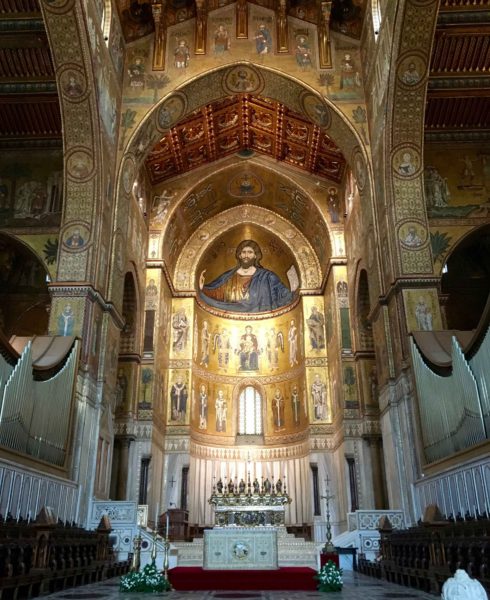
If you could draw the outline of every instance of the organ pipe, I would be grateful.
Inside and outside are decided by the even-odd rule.
[[[34,379],[32,355],[32,343],[28,341],[17,363],[13,368],[0,357],[0,444],[8,448],[37,458],[58,466],[64,466],[67,449],[74,388],[78,365],[79,342],[76,340],[62,367],[50,378],[44,381]]]
[[[447,457],[454,453],[479,443],[488,438],[485,422],[489,413],[489,399],[480,392],[485,385],[485,375],[482,384],[478,385],[474,370],[480,375],[481,366],[490,359],[490,342],[486,339],[486,346],[482,345],[470,364],[465,357],[456,337],[452,337],[452,373],[446,377],[437,374],[426,364],[412,337],[410,343],[421,421],[422,441],[427,462],[433,462]]]

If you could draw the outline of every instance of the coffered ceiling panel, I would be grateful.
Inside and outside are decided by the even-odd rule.
[[[315,125],[289,110],[280,103],[264,98],[242,94],[208,105],[191,115],[162,138],[147,158],[146,164],[152,183],[156,184],[181,173],[240,151],[255,152],[291,165],[316,176],[340,182],[345,170],[345,160],[336,144]]]

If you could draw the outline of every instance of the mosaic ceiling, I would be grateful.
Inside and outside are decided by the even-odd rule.
[[[126,42],[133,41],[153,32],[154,28],[151,3],[149,0],[118,0],[118,6]],[[367,0],[333,0],[331,16],[331,28],[349,37],[359,40],[361,36]],[[194,18],[196,13],[194,0],[169,0],[165,5],[165,19],[168,26]],[[287,3],[288,14],[297,19],[316,24],[319,18],[319,3],[315,0],[292,0]],[[209,12],[230,4],[234,4],[234,0],[207,0],[205,9]],[[250,2],[275,11],[278,4],[277,0],[256,0]]]
[[[249,156],[256,152],[320,177],[339,183],[344,175],[346,162],[339,148],[320,128],[277,102],[269,99],[242,94],[206,106],[195,112],[164,136],[147,158],[146,165],[152,183],[158,183],[179,174],[238,152],[245,156]]]

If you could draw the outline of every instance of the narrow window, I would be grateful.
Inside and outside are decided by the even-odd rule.
[[[317,516],[321,515],[320,498],[319,487],[318,470],[318,466],[315,464],[310,464],[312,474],[313,484],[313,495],[314,515]]]
[[[354,512],[359,509],[358,494],[356,474],[355,458],[351,457],[346,457],[346,459],[348,466],[349,481],[351,501],[351,512]]]
[[[241,393],[239,399],[239,409],[238,434],[243,435],[262,435],[262,398],[257,389],[252,386],[247,386]]]
[[[145,457],[141,459],[140,483],[139,484],[139,495],[138,504],[147,504],[147,494],[149,475],[149,469],[151,457]]]
[[[379,0],[372,0],[372,12],[373,28],[375,39],[378,37],[381,25],[382,17],[381,13],[381,9],[379,5]]]
[[[181,500],[180,505],[182,510],[187,510],[187,502],[188,488],[188,484],[189,466],[182,467],[182,472],[181,495]]]
[[[111,26],[112,10],[111,0],[103,0],[103,8],[101,18],[101,29],[103,34],[104,40],[107,46],[109,45],[110,30]]]

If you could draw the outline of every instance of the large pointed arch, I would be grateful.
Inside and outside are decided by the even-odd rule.
[[[225,97],[234,91],[230,89],[230,79],[236,70],[245,67],[254,74],[255,88],[249,91],[252,95],[257,94],[281,102],[289,109],[303,115],[319,126],[335,141],[356,174],[359,189],[366,201],[370,202],[372,185],[370,174],[371,170],[366,149],[358,134],[338,108],[331,102],[306,85],[273,69],[243,61],[214,69],[187,82],[165,96],[147,112],[127,144],[124,154],[121,158],[118,176],[118,184],[117,221],[114,228],[114,237],[115,241],[111,263],[114,269],[115,256],[119,254],[119,260],[127,260],[122,242],[127,224],[128,205],[134,179],[140,166],[147,155],[162,135],[187,115],[207,104]],[[114,299],[120,298],[122,287],[122,277],[111,277],[110,297]]]

